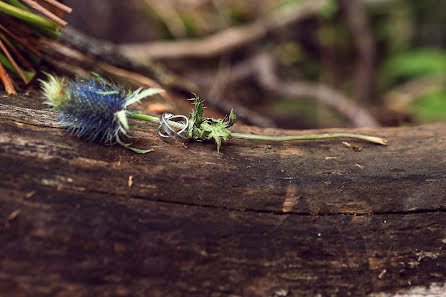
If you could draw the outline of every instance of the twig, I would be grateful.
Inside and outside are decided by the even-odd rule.
[[[233,103],[223,100],[216,100],[216,97],[209,96],[205,101],[210,103],[209,105],[217,109],[222,112],[228,113],[233,109],[237,111],[237,117],[243,120],[247,123],[260,127],[264,127],[273,128],[277,127],[273,120],[239,104]]]
[[[59,30],[59,25],[52,21],[46,18],[40,16],[33,13],[16,7],[8,4],[0,0],[0,11],[29,23],[34,24],[38,26],[43,29],[46,29],[52,32]],[[25,0],[28,1],[30,0]]]
[[[56,15],[36,2],[32,0],[20,0],[32,8],[41,13],[57,24],[63,27],[67,26],[67,22],[60,18]]]
[[[0,38],[9,48],[10,49],[21,64],[27,71],[35,72],[35,70],[32,66],[26,59],[17,49],[6,37],[4,34],[0,33]]]
[[[2,41],[0,39],[0,48],[4,53],[13,66],[17,73],[25,83],[26,85],[29,81],[28,80],[23,73],[19,66],[18,66],[13,58]]]
[[[358,102],[364,105],[368,105],[373,90],[375,69],[374,65],[375,55],[375,42],[369,25],[367,21],[367,16],[365,10],[363,1],[341,0],[341,2],[345,10],[346,18],[352,34],[353,36],[353,40],[358,51],[358,55],[356,69],[356,77],[355,96]]]
[[[164,23],[171,34],[176,38],[181,38],[186,35],[187,31],[179,15],[174,6],[175,4],[168,1],[153,1],[153,3],[150,1],[145,1],[145,4],[155,10],[158,17],[162,19],[163,23]]]
[[[311,99],[330,107],[346,117],[356,127],[376,127],[380,125],[369,112],[362,108],[353,101],[334,89],[320,83],[303,82],[301,81],[283,82],[275,75],[275,64],[272,56],[266,53],[262,53],[234,67],[229,77],[228,83],[237,81],[249,77],[254,76],[262,87],[277,94],[285,96]]]
[[[242,120],[246,123],[261,127],[276,128],[277,126],[272,119],[259,113],[236,102],[229,102],[221,97],[228,85],[240,79],[233,80],[234,75],[233,69],[229,65],[224,68],[219,70],[219,74],[212,73],[206,74],[199,72],[192,74],[191,79],[198,85],[200,90],[204,90],[207,103],[221,112],[227,114],[232,110],[237,110],[237,118]],[[212,85],[213,89],[209,90],[209,85]],[[215,79],[216,75],[218,79]]]
[[[2,25],[0,23],[0,29],[2,30],[11,37],[17,42],[37,56],[40,57],[42,54],[33,47],[25,42],[24,43],[23,38],[21,38],[12,32]]]
[[[269,17],[262,19],[250,24],[234,28],[230,28],[206,38],[195,40],[185,40],[170,42],[164,41],[134,44],[125,44],[118,47],[120,52],[125,56],[135,60],[145,60],[167,58],[178,58],[197,57],[201,58],[214,56],[254,41],[266,36],[270,32],[282,28],[295,22],[298,20],[313,14],[321,8],[326,1],[324,0],[313,0],[309,1],[305,1],[300,8],[292,11],[285,11],[278,12]]]
[[[37,46],[39,44],[39,40],[34,36],[33,37],[33,32],[22,23],[19,21],[17,21],[13,18],[6,15],[3,15],[1,24],[7,28],[14,28],[14,34],[24,39],[28,42],[33,46]]]
[[[205,58],[214,56],[241,46],[245,45],[265,36],[270,32],[278,30],[288,25],[315,14],[327,3],[327,0],[307,0],[300,8],[294,11],[278,12],[267,18],[261,19],[251,24],[228,29],[202,39],[192,39],[176,41],[158,41],[154,42],[117,45],[105,40],[100,40],[84,34],[69,26],[62,31],[60,40],[74,47],[94,56],[110,61],[110,57],[123,56],[131,62],[143,61],[166,58],[179,59],[187,57]],[[371,6],[386,3],[398,1],[399,0],[361,0],[366,4]]]
[[[321,103],[332,108],[348,118],[356,127],[375,127],[380,126],[371,114],[351,100],[336,90],[320,83],[303,82],[299,81],[287,82],[282,82],[276,75],[274,69],[274,62],[272,57],[267,54],[260,54],[255,61],[257,78],[260,84],[267,89],[276,93],[292,97],[312,98]]]
[[[116,76],[132,81],[133,84],[152,88],[163,89],[163,87],[159,84],[153,80],[146,76],[117,67],[110,64],[100,62],[97,64],[98,68],[99,68],[107,72]],[[168,104],[173,104],[173,99],[169,96],[168,92],[163,92],[159,94]]]
[[[1,63],[0,64],[0,78],[5,87],[5,91],[10,95],[11,94],[16,94],[16,92],[12,83],[6,71]]]
[[[57,1],[53,0],[42,0],[55,7],[63,11],[63,12],[70,13],[72,12],[72,8],[61,3]]]

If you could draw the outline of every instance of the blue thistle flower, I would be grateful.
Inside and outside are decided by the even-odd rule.
[[[73,134],[91,141],[98,140],[105,143],[110,144],[118,143],[129,148],[129,144],[122,143],[120,135],[129,136],[128,114],[127,107],[145,97],[153,95],[163,91],[163,90],[150,88],[145,90],[140,88],[133,92],[119,88],[117,85],[110,83],[99,77],[99,80],[92,80],[78,79],[66,82],[62,79],[48,75],[50,79],[46,82],[41,80],[43,93],[47,100],[46,103],[50,105],[57,111],[60,122],[69,131]],[[133,149],[139,152],[143,152],[136,149]]]
[[[119,119],[118,115],[126,110],[127,96],[118,88],[114,85],[105,83],[100,81],[75,79],[77,80],[68,83],[69,96],[70,100],[68,100],[58,108],[59,113],[58,116],[62,125],[66,127],[72,133],[91,141],[98,139],[102,142],[109,143],[113,143],[114,138],[119,141],[119,135],[122,134],[126,135],[128,131],[128,126]]]

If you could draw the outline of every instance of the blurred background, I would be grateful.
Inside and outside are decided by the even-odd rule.
[[[70,27],[103,44],[113,44],[113,53],[118,53],[135,62],[158,69],[152,79],[181,93],[181,89],[194,91],[207,101],[207,105],[224,115],[233,107],[243,122],[262,126],[301,129],[335,127],[392,126],[446,121],[446,0],[189,0],[104,0],[100,1],[68,0],[63,2],[73,8],[72,14],[65,17]]]

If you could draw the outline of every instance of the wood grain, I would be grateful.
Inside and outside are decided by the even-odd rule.
[[[59,127],[52,113],[37,98],[0,95],[0,265],[0,296],[364,296],[374,293],[392,293],[405,288],[445,282],[446,276],[446,191],[446,124],[414,127],[348,131],[385,137],[390,141],[386,147],[350,140],[363,149],[356,153],[343,145],[340,140],[284,143],[280,144],[231,140],[224,144],[221,154],[216,152],[215,144],[190,143],[187,149],[177,143],[166,143],[158,138],[155,126],[149,123],[135,123],[134,146],[155,149],[151,154],[139,155],[119,147],[87,142],[71,135]],[[238,126],[233,130],[274,135],[304,133],[300,131],[272,130]]]

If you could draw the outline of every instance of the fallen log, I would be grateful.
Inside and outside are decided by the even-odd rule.
[[[42,105],[40,98],[0,95],[0,260],[0,296],[362,296],[381,293],[392,293],[414,286],[427,286],[446,281],[446,124],[438,124],[413,127],[351,130],[351,132],[375,135],[388,139],[388,147],[348,140],[363,149],[357,152],[335,140],[276,143],[229,140],[218,154],[214,144],[190,143],[187,148],[177,143],[165,142],[158,137],[156,126],[146,123],[135,124],[134,146],[155,149],[147,155],[136,154],[119,146],[110,146],[83,141],[60,128],[52,112]],[[275,135],[290,135],[304,132],[237,126],[233,131]],[[312,132],[340,132],[332,130]]]

